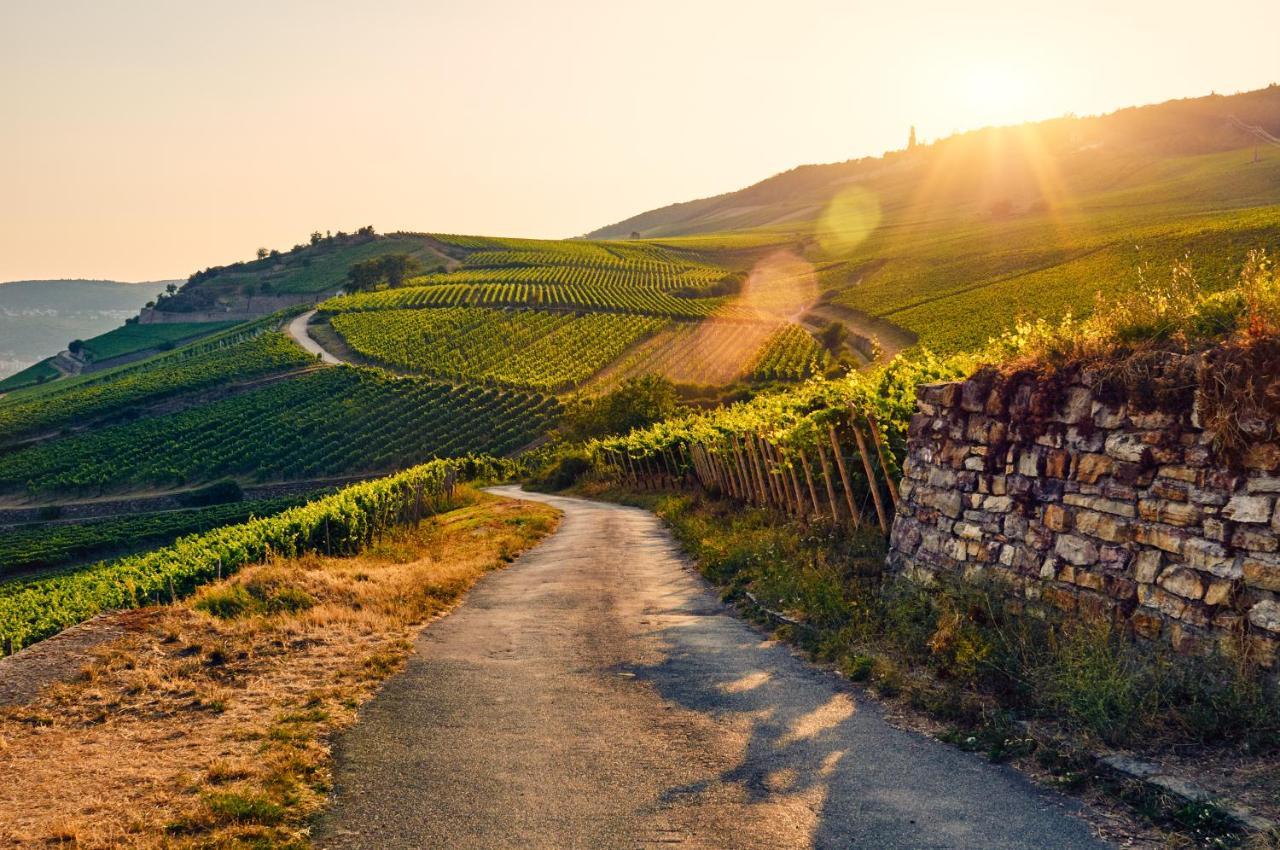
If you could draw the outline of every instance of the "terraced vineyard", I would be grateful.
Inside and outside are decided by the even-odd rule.
[[[746,371],[751,378],[761,380],[800,380],[820,372],[826,363],[826,352],[809,333],[797,325],[787,325],[775,332],[758,352]]]
[[[0,404],[0,444],[21,436],[38,433],[108,415],[135,411],[138,406],[176,395],[244,381],[309,365],[315,361],[282,333],[272,332],[207,352],[205,356],[180,358],[175,362],[128,369],[102,380],[68,385],[61,391],[25,397],[19,396]]]
[[[705,317],[724,310],[729,300],[721,297],[693,298],[677,297],[659,288],[639,288],[616,285],[569,285],[553,283],[451,283],[465,272],[458,272],[432,284],[340,296],[324,301],[320,308],[328,312],[343,312],[459,306],[505,306],[548,307],[627,312],[648,315],[693,319]]]
[[[605,313],[575,316],[539,311],[504,311],[466,307],[425,310],[397,310],[338,314],[332,321],[333,326],[358,353],[397,368],[460,381],[476,381],[547,390],[561,389],[581,383],[637,340],[660,329],[666,323],[658,318]]]
[[[233,326],[236,322],[180,322],[182,323],[128,324],[84,341],[84,351],[92,361],[101,361],[136,353],[147,349],[170,347],[221,331]]]
[[[182,535],[206,531],[227,524],[246,521],[252,517],[267,517],[303,503],[306,499],[298,497],[235,502],[207,507],[136,515],[78,523],[56,524],[38,523],[14,527],[0,532],[0,579],[30,570],[51,568],[110,552],[136,551],[170,543]]]
[[[602,371],[590,384],[591,391],[604,391],[630,378],[646,374],[659,374],[676,383],[704,386],[729,384],[741,377],[760,349],[777,329],[775,324],[712,319],[701,323],[678,323],[651,338],[625,357]]]
[[[32,446],[0,456],[0,491],[37,493],[96,492],[142,486],[172,486],[230,475],[256,475],[260,480],[281,479],[296,480],[354,472],[390,470],[429,459],[478,452],[501,454],[515,450],[544,431],[558,411],[557,402],[538,394],[479,387],[458,387],[421,378],[399,378],[378,370],[336,366],[199,407]]]

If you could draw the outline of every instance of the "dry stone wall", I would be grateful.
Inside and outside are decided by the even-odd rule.
[[[1126,624],[1138,638],[1165,641],[1181,652],[1248,651],[1262,664],[1277,670],[1280,615],[1280,444],[1255,444],[1229,464],[1217,455],[1190,402],[1140,407],[1122,394],[1095,390],[1097,383],[1085,375],[1051,381],[1031,376],[1007,379],[989,376],[921,387],[911,427],[900,502],[890,545],[889,569],[921,581],[943,573],[994,575],[1008,580],[1011,591],[1034,605],[1055,607],[1073,616],[1107,616]]]

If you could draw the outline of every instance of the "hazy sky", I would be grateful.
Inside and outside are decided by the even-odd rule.
[[[842,160],[902,146],[911,123],[929,140],[959,129],[1254,87],[1280,79],[1277,0],[1096,0],[956,2],[690,0],[616,3],[567,0],[434,2],[326,0],[0,0],[0,280],[49,277],[166,278],[251,256],[258,246],[286,248],[316,229],[401,229],[555,237],[576,235],[655,206],[736,189],[798,164]]]

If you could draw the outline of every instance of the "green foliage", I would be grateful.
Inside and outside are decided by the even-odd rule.
[[[0,381],[0,393],[6,393],[54,380],[61,376],[61,372],[46,359],[38,362]]]
[[[821,372],[827,361],[826,353],[812,335],[798,325],[786,325],[770,337],[746,370],[748,377],[757,380],[800,380]]]
[[[562,421],[562,428],[567,436],[576,441],[628,433],[634,429],[648,427],[678,415],[682,409],[674,384],[658,375],[645,375],[627,380],[607,394],[592,398],[577,398],[570,403]]]
[[[352,291],[371,290],[383,285],[395,288],[401,287],[407,277],[419,271],[420,265],[414,257],[405,253],[394,253],[369,259],[353,264],[347,273],[346,279]]]
[[[62,392],[33,396],[20,396],[0,401],[0,443],[26,435],[44,432],[69,424],[82,424],[88,420],[135,412],[138,407],[177,395],[231,384],[311,364],[315,361],[283,333],[271,333],[205,352],[200,356],[167,359],[149,366],[128,369],[98,382],[70,384]]]
[[[1091,315],[1082,320],[1069,313],[1056,323],[1041,318],[1023,322],[988,345],[981,358],[995,363],[1060,365],[1111,358],[1119,352],[1154,348],[1184,352],[1201,349],[1235,335],[1253,341],[1280,334],[1280,281],[1265,251],[1251,250],[1233,287],[1214,292],[1206,291],[1187,261],[1174,262],[1168,281],[1150,281],[1142,274],[1140,288],[1111,298],[1098,297]]]
[[[56,567],[108,553],[123,553],[171,543],[178,537],[257,517],[269,516],[300,504],[304,499],[292,497],[222,504],[208,507],[134,515],[83,522],[51,525],[44,523],[17,526],[0,533],[0,580],[25,571]]]
[[[393,376],[381,371],[343,366],[331,368],[271,384],[206,405],[36,445],[0,455],[0,490],[45,492],[88,491],[141,486],[168,486],[252,473],[260,479],[302,479],[347,473],[388,470],[434,458],[485,451],[509,453],[531,441],[558,413],[556,401],[531,393],[476,387],[456,387],[420,378]]]
[[[354,554],[385,531],[453,505],[454,462],[435,461],[391,476],[347,487],[334,494],[272,516],[181,538],[168,548],[102,563],[71,573],[0,585],[0,635],[13,639],[16,647],[25,646],[108,609],[137,606],[193,593],[199,586],[248,564],[264,561],[273,553],[290,556],[309,551],[336,554]],[[238,601],[225,597],[219,609],[231,617]],[[296,596],[281,600],[280,605],[302,604]],[[270,598],[275,591],[261,590],[261,599]]]
[[[82,348],[85,356],[91,361],[103,361],[151,349],[192,341],[200,337],[223,331],[237,324],[236,322],[191,322],[183,323],[128,324],[82,342]]]
[[[288,575],[268,569],[259,572],[246,582],[235,580],[201,591],[191,606],[220,619],[232,619],[257,614],[294,614],[316,605],[316,599],[300,588],[290,584]]]
[[[553,391],[582,383],[636,340],[661,328],[664,322],[657,318],[616,314],[591,314],[580,316],[534,311],[503,311],[474,308],[446,308],[442,309],[344,313],[333,317],[333,328],[360,354],[388,365],[441,378],[492,383]]]

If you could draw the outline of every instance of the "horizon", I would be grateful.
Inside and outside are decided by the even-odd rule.
[[[284,3],[258,13],[246,2],[202,10],[173,9],[150,0],[136,0],[107,10],[85,2],[63,3],[55,16],[41,3],[13,3],[0,12],[0,69],[17,84],[0,93],[0,104],[19,132],[0,140],[0,182],[11,187],[0,225],[0,280],[103,279],[140,282],[184,278],[198,269],[250,258],[258,246],[285,250],[316,229],[467,233],[569,239],[650,209],[733,191],[801,165],[874,157],[903,147],[911,125],[924,143],[971,130],[1265,87],[1276,78],[1266,52],[1268,15],[1280,23],[1280,11],[1256,1],[1227,20],[1208,21],[1152,1],[1109,12],[1100,29],[1097,1],[1070,10],[1036,11],[1002,0],[961,11],[927,2],[904,12],[869,3],[854,10],[810,0],[779,17],[764,3],[730,14],[727,2],[687,10],[668,4],[643,15],[563,1],[534,11],[495,1],[463,10],[392,4],[373,16],[333,4]],[[1179,47],[1206,49],[1204,62],[1180,62]],[[912,35],[857,44],[865,31]],[[1034,41],[1052,27],[1052,43]]]

